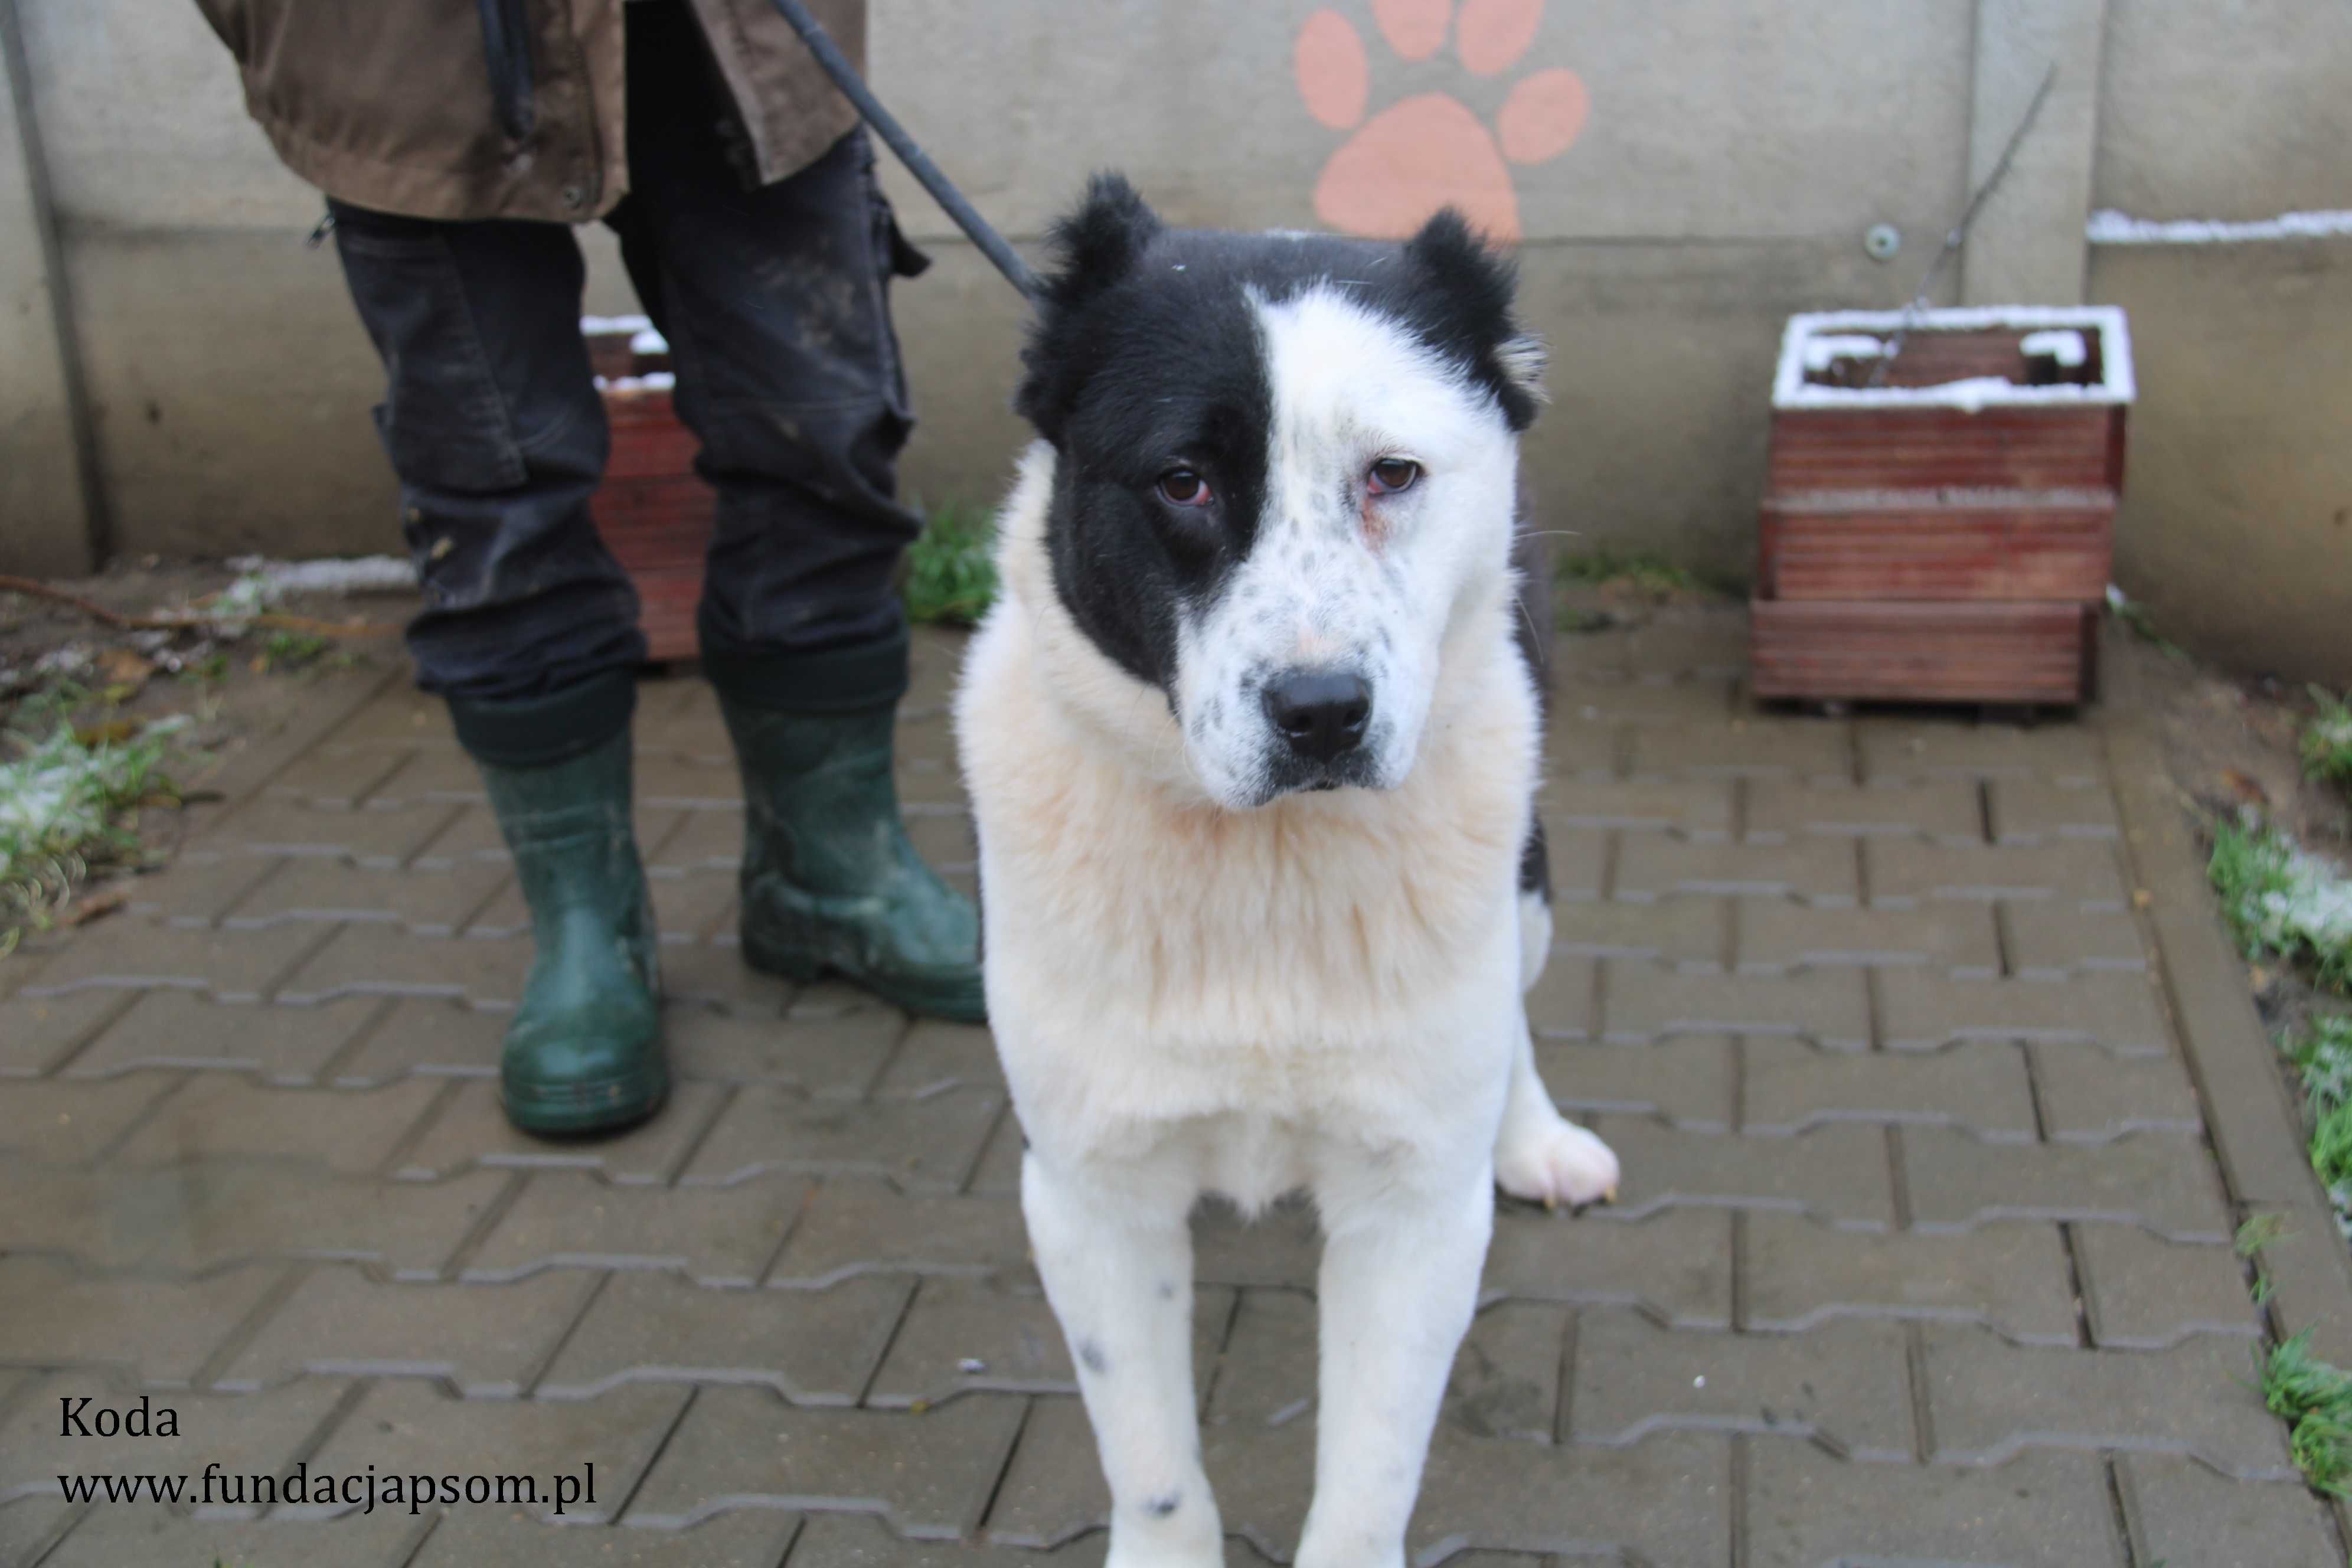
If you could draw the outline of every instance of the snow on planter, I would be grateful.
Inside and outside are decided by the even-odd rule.
[[[1801,314],[1788,323],[1774,384],[1770,469],[1759,524],[1759,570],[1752,619],[1755,691],[1763,697],[2074,703],[2090,693],[2093,612],[2110,577],[2113,517],[2122,479],[2125,412],[2136,395],[2126,320],[2114,308],[1998,308]]]
[[[702,583],[704,558],[714,521],[716,496],[692,468],[698,444],[676,415],[669,346],[646,316],[583,317],[581,327],[613,437],[604,479],[591,500],[592,514],[602,537],[638,589],[641,626],[655,661],[693,658],[697,649],[695,618]]]

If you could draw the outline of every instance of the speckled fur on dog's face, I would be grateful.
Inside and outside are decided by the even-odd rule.
[[[1021,406],[1059,453],[1047,535],[1055,592],[1077,626],[1117,665],[1165,694],[1189,772],[1216,804],[1243,810],[1305,788],[1395,787],[1411,771],[1429,712],[1446,634],[1461,606],[1491,589],[1508,569],[1517,433],[1532,415],[1539,353],[1510,325],[1508,271],[1447,214],[1402,247],[1302,236],[1244,236],[1163,230],[1122,184],[1099,184],[1060,236],[1070,267],[1056,279],[1030,350]],[[1302,759],[1268,716],[1268,684],[1295,672],[1356,676],[1370,687],[1370,710],[1360,744],[1328,763]]]

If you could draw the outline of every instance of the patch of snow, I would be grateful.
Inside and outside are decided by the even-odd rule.
[[[2086,239],[2095,245],[2192,245],[2267,243],[2293,240],[2352,237],[2352,210],[2292,211],[2271,219],[2246,221],[2219,220],[2156,220],[2135,218],[2117,210],[2105,209],[2093,213],[2086,223]]]
[[[2027,334],[2021,342],[2021,351],[2027,358],[2050,357],[2062,368],[2080,368],[2087,363],[2087,348],[2082,332],[2070,329],[2049,329]]]
[[[1818,373],[1828,370],[1839,359],[1874,359],[1884,355],[1885,344],[1879,337],[1863,334],[1828,334],[1812,338],[1805,344],[1805,364],[1809,373]]]
[[[669,351],[669,346],[665,337],[657,330],[648,327],[636,332],[632,336],[629,346],[633,353],[644,355],[667,354]]]
[[[2121,309],[2107,306],[2073,307],[1993,306],[1934,309],[1922,311],[1886,310],[1820,312],[1793,315],[1787,323],[1774,383],[1774,408],[1950,407],[1972,413],[1989,406],[2128,405],[2137,397],[2126,319]],[[2096,384],[2025,385],[1993,377],[1974,377],[1938,385],[1842,388],[1808,382],[1807,345],[1819,339],[1844,334],[2009,330],[2030,335],[2067,329],[2100,336],[2104,378]]]
[[[581,331],[584,336],[598,336],[625,333],[633,335],[652,330],[651,320],[641,314],[614,317],[584,316],[581,319]]]
[[[273,562],[253,557],[240,558],[229,563],[242,574],[261,579],[261,591],[272,600],[292,593],[323,593],[340,595],[406,592],[415,588],[418,580],[414,564],[408,560],[383,555],[367,557],[319,559],[300,562]]]
[[[607,377],[600,376],[593,378],[596,391],[626,394],[643,392],[666,392],[675,389],[676,376],[672,372],[656,372],[639,376]]]

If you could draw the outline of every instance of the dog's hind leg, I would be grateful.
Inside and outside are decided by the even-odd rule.
[[[1024,1162],[1024,1208],[1039,1272],[1069,1347],[1114,1504],[1107,1568],[1219,1568],[1223,1560],[1220,1516],[1202,1466],[1191,1352],[1192,1244],[1187,1217],[1195,1194],[1190,1182],[1117,1179],[1091,1168],[1074,1173],[1050,1165],[1034,1148]]]
[[[1495,1154],[1496,1184],[1512,1196],[1556,1206],[1575,1207],[1614,1197],[1621,1178],[1618,1158],[1601,1139],[1560,1116],[1538,1074],[1531,1037],[1523,1023]]]
[[[1491,1184],[1483,1161],[1453,1179],[1423,1190],[1385,1184],[1358,1203],[1328,1185],[1318,1189],[1329,1231],[1318,1279],[1320,1357],[1315,1492],[1293,1568],[1404,1568],[1404,1537],[1449,1369],[1472,1317],[1493,1219]]]

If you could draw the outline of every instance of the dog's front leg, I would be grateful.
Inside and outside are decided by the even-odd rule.
[[[1458,1179],[1427,1190],[1391,1191],[1360,1205],[1323,1194],[1329,1234],[1319,1274],[1320,1369],[1316,1488],[1293,1568],[1403,1568],[1404,1541],[1439,1405],[1454,1354],[1472,1318],[1493,1216],[1492,1170],[1482,1163]]]
[[[1223,1560],[1219,1514],[1202,1466],[1191,1350],[1192,1244],[1187,1217],[1195,1194],[1186,1182],[1051,1164],[1033,1149],[1023,1164],[1024,1209],[1039,1271],[1069,1346],[1114,1504],[1107,1568],[1219,1568]]]

